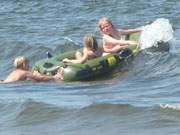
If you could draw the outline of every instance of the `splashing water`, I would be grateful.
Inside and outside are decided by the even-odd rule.
[[[144,26],[143,31],[140,38],[140,47],[141,51],[142,49],[151,48],[149,47],[155,46],[157,47],[159,42],[167,42],[173,38],[173,32],[172,25],[170,24],[168,19],[162,18],[158,18],[160,19],[155,20],[152,24]]]

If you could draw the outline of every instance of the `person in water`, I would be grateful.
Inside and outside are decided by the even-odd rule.
[[[70,59],[66,58],[62,61],[66,63],[71,63],[80,64],[85,62],[86,60],[95,58],[101,56],[103,51],[102,49],[98,48],[98,43],[95,36],[91,34],[87,35],[85,35],[84,38],[84,45],[85,45],[83,49],[82,53],[78,51],[77,51],[75,55],[75,59]]]
[[[5,80],[0,81],[0,83],[9,83],[18,81],[22,80],[26,80],[31,79],[29,80],[44,81],[54,81],[59,79],[60,77],[58,76],[61,76],[60,73],[58,73],[54,76],[51,76],[41,75],[39,72],[35,71],[34,72],[29,70],[29,62],[28,58],[27,58],[24,56],[19,56],[15,58],[14,62],[15,70],[14,70],[9,74]]]
[[[127,46],[130,45],[138,45],[138,42],[136,41],[126,40],[122,39],[122,35],[125,35],[137,32],[141,32],[143,30],[139,28],[135,29],[117,29],[113,24],[111,20],[105,17],[104,17],[99,20],[98,25],[103,35],[103,46],[104,52],[109,53],[115,53],[120,51],[121,49],[129,47]]]

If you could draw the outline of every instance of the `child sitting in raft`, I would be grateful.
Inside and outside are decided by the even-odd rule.
[[[70,59],[66,58],[62,61],[66,63],[71,63],[80,64],[85,62],[86,60],[95,58],[102,55],[103,50],[99,48],[98,49],[98,44],[95,36],[90,34],[91,35],[85,35],[84,38],[84,43],[85,45],[81,54],[81,52],[76,52],[75,57],[75,59]]]
[[[8,83],[15,82],[21,80],[25,80],[29,79],[39,81],[45,81],[58,80],[61,75],[58,73],[54,76],[50,76],[42,75],[36,71],[34,72],[30,71],[29,68],[29,62],[28,58],[27,58],[24,56],[17,56],[19,57],[15,58],[14,62],[15,70],[10,73],[5,80],[0,81],[0,83]]]
[[[138,45],[138,42],[136,41],[124,40],[122,39],[122,35],[126,35],[131,33],[140,32],[143,30],[139,28],[135,29],[126,29],[128,30],[121,29],[117,29],[108,18],[104,17],[99,20],[98,25],[103,35],[103,44],[104,52],[109,53],[115,53],[120,51],[121,49],[129,47],[127,46],[130,45]]]

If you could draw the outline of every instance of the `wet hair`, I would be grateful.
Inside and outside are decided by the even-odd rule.
[[[19,56],[15,58],[14,63],[15,68],[20,68],[23,64],[28,62],[29,61],[27,57],[23,56]]]
[[[101,30],[101,25],[104,24],[108,23],[109,24],[114,28],[114,25],[113,25],[111,20],[106,17],[101,18],[98,22],[98,25]]]
[[[86,46],[92,48],[93,51],[96,51],[98,48],[98,43],[95,36],[92,34],[88,34],[90,35],[85,35],[84,38],[84,42]]]

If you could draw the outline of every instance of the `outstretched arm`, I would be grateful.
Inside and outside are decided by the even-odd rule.
[[[138,42],[137,41],[125,40],[118,40],[113,38],[109,36],[104,36],[103,43],[103,47],[105,52],[107,52],[111,53],[116,52],[122,49],[122,48],[126,48],[130,45],[138,45]],[[113,47],[108,47],[111,46]]]
[[[125,35],[138,32],[142,32],[143,29],[141,28],[136,28],[134,29],[127,29],[119,30],[121,34]]]
[[[88,58],[88,54],[86,53],[84,53],[82,57],[83,58],[77,59],[71,59],[73,60],[66,58],[64,59],[63,62],[68,63],[81,64],[85,62]]]
[[[56,79],[52,76],[49,76],[43,75],[39,73],[36,71],[34,73],[30,71],[29,70],[26,74],[26,78],[27,78],[38,81],[49,81],[54,80]]]
[[[123,48],[126,48],[121,46],[117,45],[119,46],[115,46],[112,48],[111,49],[107,48],[104,47],[104,51],[108,53],[114,53],[119,51]]]

